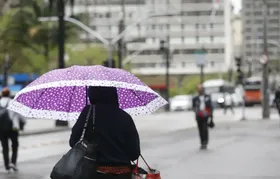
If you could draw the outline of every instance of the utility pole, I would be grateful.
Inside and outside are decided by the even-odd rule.
[[[64,0],[58,0],[57,2],[57,6],[58,24],[59,28],[58,37],[58,49],[59,47],[58,54],[58,68],[65,68],[64,56],[65,48],[64,49],[65,41],[65,23],[64,19],[65,13],[65,4]]]
[[[57,3],[57,11],[59,31],[58,34],[58,68],[65,68],[65,63],[64,59],[65,47],[64,48],[65,42],[65,23],[64,19],[65,13],[65,4],[64,0],[58,0]],[[56,126],[68,126],[68,122],[66,121],[57,120],[56,122]]]
[[[262,91],[263,95],[262,110],[263,108],[262,117],[264,119],[268,119],[270,118],[269,99],[269,94],[268,75],[269,75],[268,68],[268,53],[267,34],[267,19],[268,7],[267,3],[263,0],[263,39],[263,53],[264,53],[263,57],[265,58],[263,62],[263,76],[262,74],[263,82],[263,87]]]
[[[244,77],[245,77],[243,72],[242,69],[242,58],[240,57],[235,57],[237,69],[237,84],[240,88],[241,86],[242,91],[243,95],[242,93],[243,100],[242,111],[242,115],[241,119],[242,121],[246,120],[245,111],[245,99],[244,84]]]
[[[121,70],[122,66],[122,59],[124,55],[124,38],[121,38],[118,42],[118,66]],[[126,0],[122,0],[121,2],[122,12],[122,17],[120,21],[119,22],[119,34],[123,32],[125,29],[125,3],[124,1]]]
[[[204,80],[204,68],[207,62],[206,55],[207,55],[207,51],[203,46],[202,48],[198,50],[197,49],[195,53],[196,57],[196,63],[197,65],[200,69],[200,83],[203,84]]]
[[[200,84],[203,84],[204,80],[204,65],[200,65]]]
[[[169,98],[169,80],[170,76],[169,74],[170,62],[170,45],[169,41],[170,37],[168,36],[167,35],[167,39],[166,41],[162,40],[160,42],[160,51],[162,51],[164,55],[165,59],[166,72],[165,76],[166,92],[166,99],[168,103],[166,106],[165,110],[168,112],[170,111]]]

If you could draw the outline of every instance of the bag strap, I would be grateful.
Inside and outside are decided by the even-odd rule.
[[[95,112],[95,106],[92,106],[92,110],[93,118],[92,123],[93,121],[93,127],[92,131],[94,132],[95,130],[95,121],[96,117]]]
[[[142,155],[141,153],[140,155],[141,159],[142,159],[148,168],[149,171],[153,171],[155,170],[151,168],[146,161]],[[139,165],[139,157],[136,162],[136,167],[134,171],[136,172],[134,173],[138,173],[139,167],[138,163]]]
[[[83,130],[81,137],[79,141],[82,141],[84,138],[87,126],[88,126],[88,123],[91,111],[92,111],[93,107],[94,106],[90,105],[90,108],[88,113],[86,119]]]

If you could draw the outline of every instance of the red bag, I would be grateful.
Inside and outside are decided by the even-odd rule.
[[[142,155],[140,155],[140,156],[145,163],[148,168],[147,174],[143,174],[139,173],[139,168],[138,163],[139,159],[137,159],[136,167],[133,172],[133,176],[132,179],[161,179],[160,172],[156,170],[151,168],[147,163],[145,159],[144,159]]]
[[[210,116],[211,112],[210,108],[205,108],[205,110],[204,111],[200,111],[198,112],[198,116],[202,118],[205,118]]]

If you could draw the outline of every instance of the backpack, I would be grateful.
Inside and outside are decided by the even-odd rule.
[[[11,118],[10,120],[9,113],[7,108],[8,106],[8,102],[5,107],[4,107],[0,105],[0,133],[6,133],[12,131],[13,124]]]

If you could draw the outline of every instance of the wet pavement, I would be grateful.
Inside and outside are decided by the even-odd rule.
[[[196,129],[191,129],[175,130],[164,134],[149,136],[142,130],[141,138],[142,152],[144,156],[153,168],[159,169],[162,173],[162,179],[169,179],[179,178],[186,179],[245,179],[276,179],[280,178],[280,155],[279,151],[280,147],[280,133],[279,122],[276,120],[263,121],[252,121],[229,123],[218,123],[216,128],[211,131],[209,149],[205,151],[199,151],[199,142]],[[0,179],[47,179],[53,166],[61,156],[64,153],[68,150],[67,142],[69,135],[68,131],[63,133],[41,135],[36,138],[22,138],[22,145],[29,142],[31,147],[21,148],[19,163],[19,173],[9,174],[5,174],[4,170],[0,170]],[[40,141],[42,145],[34,145]]]

